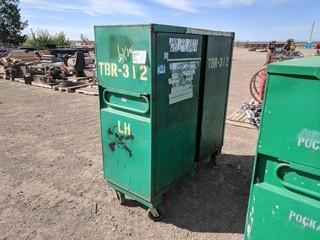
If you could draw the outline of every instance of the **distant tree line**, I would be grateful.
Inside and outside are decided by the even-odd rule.
[[[21,46],[27,47],[42,48],[48,45],[65,46],[70,46],[70,42],[67,38],[64,32],[60,32],[55,34],[50,34],[48,30],[44,30],[38,29],[35,31],[31,29],[29,34],[24,34],[23,31],[28,25],[28,22],[22,20],[19,6],[20,0],[0,0],[0,45],[5,46]]]
[[[68,38],[66,36],[64,32],[60,32],[55,34],[50,34],[48,30],[45,30],[39,29],[35,31],[34,32],[31,28],[30,35],[29,33],[26,40],[23,44],[24,47],[28,47],[41,48],[45,47],[48,45],[55,45],[59,47],[65,47],[70,46],[70,42]]]
[[[19,2],[19,0],[0,0],[0,44],[3,45],[18,45],[22,43],[26,40],[27,36],[21,32],[24,30],[27,27],[28,23],[27,21],[22,21],[20,13],[20,10],[18,6]]]

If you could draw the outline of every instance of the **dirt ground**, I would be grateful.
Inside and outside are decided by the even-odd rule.
[[[100,139],[98,108],[98,98],[84,95],[55,92],[48,89],[34,87],[15,82],[0,80],[0,239],[93,239],[202,239],[241,240],[243,235],[252,164],[257,134],[256,130],[242,128],[226,125],[225,142],[222,155],[217,158],[218,168],[214,169],[205,164],[201,165],[195,177],[183,180],[164,196],[163,203],[160,207],[163,217],[160,222],[154,222],[147,218],[147,211],[132,201],[126,206],[120,206],[116,200],[113,191],[107,187],[103,178]],[[265,53],[248,52],[244,49],[235,49],[234,54],[229,100],[228,113],[235,111],[249,96],[248,84],[252,75],[265,61]]]

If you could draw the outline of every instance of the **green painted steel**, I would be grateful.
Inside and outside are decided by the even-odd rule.
[[[266,240],[281,239],[299,240],[303,239],[310,240],[320,240],[320,120],[320,110],[318,104],[320,100],[320,56],[293,60],[269,65],[268,67],[268,79],[262,119],[252,182],[245,234],[245,239],[250,240],[262,239]]]
[[[197,117],[199,93],[200,70],[200,66],[202,43],[202,36],[198,35],[167,33],[157,33],[157,66],[166,69],[165,73],[158,73],[155,82],[155,88],[158,93],[157,100],[154,107],[156,111],[155,116],[155,127],[158,131],[154,133],[157,145],[155,152],[155,191],[160,191],[171,183],[173,179],[177,179],[189,172],[194,166],[196,139]],[[182,49],[170,49],[173,45],[168,44],[172,39],[193,41],[193,45],[198,49],[191,49],[187,51],[179,51]],[[179,47],[178,41],[175,45]],[[164,57],[167,52],[168,56]]]
[[[151,86],[151,70],[152,68],[150,56],[151,50],[151,35],[150,26],[139,26],[126,28],[122,27],[112,27],[96,27],[95,31],[97,62],[97,71],[99,82],[101,131],[104,165],[104,175],[108,182],[120,188],[133,193],[138,197],[148,202],[151,202],[151,148],[149,147],[151,144],[151,104],[150,100]],[[133,64],[132,54],[134,50],[142,54],[148,53],[143,64]]]
[[[208,136],[210,131],[215,137],[211,139],[212,143],[207,142],[204,148],[211,150],[215,149],[217,145],[222,146],[223,132],[229,71],[219,70],[224,68],[230,70],[230,62],[220,62],[222,57],[230,57],[234,33],[227,33],[201,30],[179,27],[152,24],[150,25],[115,26],[95,26],[95,33],[97,60],[97,74],[99,82],[100,114],[103,160],[104,176],[111,187],[140,202],[148,207],[153,208],[160,204],[162,194],[172,184],[188,174],[194,171],[200,145],[201,129],[205,129]],[[225,50],[220,50],[216,47],[208,50],[208,56],[217,58],[219,69],[213,69],[209,74],[203,74],[206,68],[208,40],[210,34],[210,44],[216,44]],[[215,113],[220,122],[214,125],[219,129],[210,128],[207,120],[212,116],[209,112],[214,110],[218,108]],[[205,113],[205,127],[202,127],[202,108]],[[206,84],[211,90],[203,94],[204,87],[200,84]],[[219,105],[209,103],[214,100],[218,101]],[[212,99],[210,94],[218,94],[216,98]],[[219,84],[220,78],[224,84]],[[221,94],[216,88],[221,88]],[[205,109],[201,104],[205,102]]]
[[[230,77],[232,60],[233,38],[221,36],[207,36],[206,61],[203,81],[201,91],[203,96],[199,115],[202,119],[200,143],[200,159],[204,159],[208,157],[212,154],[219,153],[223,145],[225,120],[226,116],[227,102]]]

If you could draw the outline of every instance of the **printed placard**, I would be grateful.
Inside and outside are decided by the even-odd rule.
[[[147,51],[145,50],[134,50],[132,53],[133,64],[146,64],[147,56]]]
[[[193,61],[191,62],[178,62],[170,63],[171,76],[168,80],[169,85],[171,85],[171,90],[168,97],[169,99],[169,105],[188,99],[193,98],[193,80],[195,73],[196,75],[196,70],[199,66],[199,62]]]
[[[169,44],[170,52],[175,53],[179,52],[186,53],[191,53],[198,52],[199,41],[198,39],[194,39],[176,38],[169,38]]]

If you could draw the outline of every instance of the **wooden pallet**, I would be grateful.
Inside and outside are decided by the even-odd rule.
[[[13,81],[23,83],[25,83],[25,79],[23,78],[14,78]]]
[[[99,95],[98,93],[98,89],[97,85],[93,85],[93,86],[84,87],[82,88],[76,89],[76,93],[88,95],[94,96],[98,96]]]
[[[0,79],[7,80],[9,80],[9,77],[8,76],[4,74],[0,74]]]
[[[52,89],[53,87],[54,86],[58,85],[56,83],[54,84],[48,84],[40,82],[34,81],[32,81],[31,85],[44,88]]]
[[[70,76],[72,77],[67,77],[68,80],[74,82],[76,82],[86,80],[92,79],[92,77],[80,77]]]
[[[244,122],[236,121],[228,120],[227,118],[226,123],[226,124],[235,126],[240,127],[251,129],[253,129],[257,130],[257,127],[256,127],[248,122]]]
[[[235,126],[247,128],[252,129],[257,129],[257,127],[251,124],[250,123],[248,119],[246,114],[246,110],[245,110],[241,108],[236,111],[228,116],[227,115],[226,124],[227,124]],[[254,100],[250,100],[250,101],[242,103],[250,103],[250,104],[254,103]]]
[[[57,91],[70,93],[74,93],[76,89],[84,87],[86,87],[90,84],[86,83],[85,84],[81,84],[73,86],[67,87],[62,87],[58,85],[53,86],[53,90]]]

